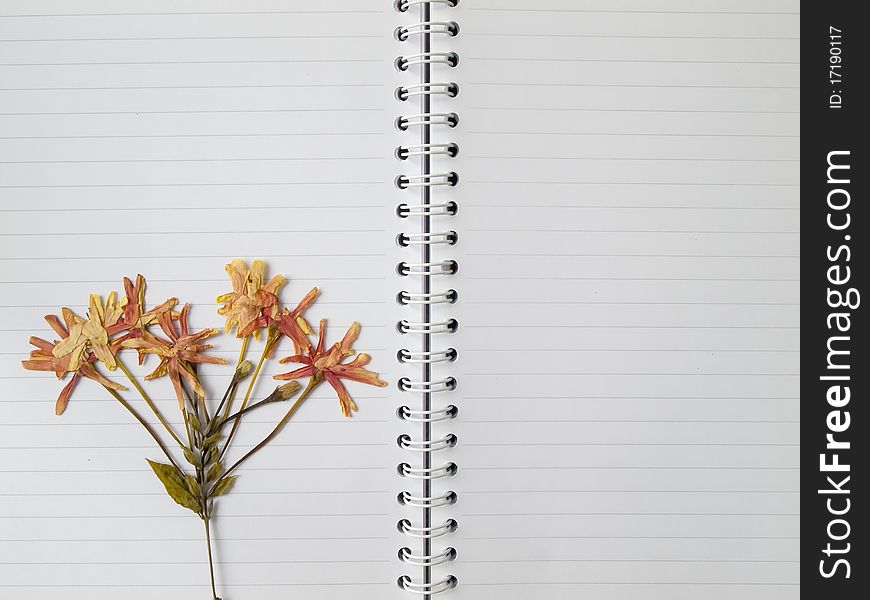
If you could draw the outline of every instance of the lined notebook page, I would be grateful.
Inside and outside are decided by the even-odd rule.
[[[152,304],[174,295],[192,303],[192,327],[222,326],[214,298],[230,289],[223,265],[234,257],[266,259],[272,271],[289,276],[282,298],[294,304],[315,284],[323,294],[308,314],[312,323],[329,316],[329,340],[338,340],[353,319],[364,324],[357,348],[374,356],[372,367],[392,382],[395,353],[392,208],[397,202],[392,190],[391,89],[394,15],[382,0],[328,2],[165,0],[154,2],[7,0],[0,3],[0,266],[0,463],[0,596],[20,599],[206,597],[208,572],[201,521],[168,499],[143,458],[162,458],[142,429],[93,383],[79,383],[65,415],[55,418],[53,404],[61,385],[51,374],[22,371],[29,335],[52,337],[41,316],[66,305],[83,315],[89,293],[121,289],[121,276],[147,275]],[[399,596],[396,522],[395,389],[350,384],[360,410],[353,419],[343,419],[332,391],[322,387],[273,443],[244,466],[232,494],[220,501],[215,531],[220,591],[226,600],[253,598],[387,598]],[[253,412],[236,437],[236,457],[270,431],[285,408]],[[176,402],[166,379],[151,388],[160,408],[180,428]],[[221,394],[232,368],[205,368],[209,391]],[[216,352],[234,362],[240,345],[231,336],[221,337]],[[273,388],[267,377],[254,394],[260,399]],[[285,342],[278,353],[293,353]]]
[[[459,4],[460,36],[451,44],[462,55],[457,139],[462,149],[459,226],[462,251],[456,314],[460,419],[451,427],[461,440],[455,452],[459,501],[448,513],[459,521],[456,598],[553,599],[798,598],[798,263],[798,50],[798,1],[482,0]]]

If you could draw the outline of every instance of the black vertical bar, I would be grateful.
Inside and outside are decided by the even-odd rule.
[[[868,267],[864,237],[870,231],[867,190],[867,129],[858,127],[868,112],[867,75],[867,25],[863,2],[804,2],[801,18],[801,123],[802,127],[801,188],[804,204],[801,216],[801,281],[803,301],[801,316],[801,586],[806,598],[849,600],[866,596],[870,583],[868,570],[867,495],[866,449],[863,443],[867,435],[867,364],[861,361],[860,346],[867,341],[867,322],[857,294],[869,291],[864,286]]]
[[[421,129],[421,144],[429,144],[431,140],[431,133],[428,119],[424,117]],[[423,54],[431,51],[431,35],[424,31],[420,37],[420,49]],[[426,84],[431,83],[431,67],[429,62],[423,61],[421,72],[421,83]],[[421,155],[421,174],[425,175],[430,173],[431,162],[428,153]],[[426,23],[431,19],[431,8],[428,2],[423,2],[421,6],[421,22]],[[421,94],[421,112],[425,114],[431,112],[430,94]],[[427,184],[421,187],[421,203],[425,206],[430,203],[431,191]],[[422,303],[422,323],[431,322],[431,308],[429,303]],[[422,519],[423,527],[431,527],[431,509],[425,506],[422,510]],[[422,341],[422,352],[429,352],[431,348],[431,334],[424,331]],[[425,243],[421,245],[423,263],[429,263],[431,258],[430,245]],[[428,214],[422,216],[422,233],[427,234],[431,232],[431,220]],[[427,274],[422,277],[422,293],[429,294],[431,290],[430,276]],[[431,393],[423,392],[422,399],[424,412],[431,410]],[[431,437],[431,425],[428,420],[423,423],[423,441],[429,441]],[[431,584],[431,566],[423,566],[423,585]],[[423,362],[423,381],[431,381],[431,365],[427,362]],[[425,536],[422,542],[424,556],[431,555],[431,540]],[[431,481],[423,478],[423,497],[431,497]],[[431,468],[431,453],[423,452],[423,469]],[[427,600],[432,596],[424,593],[423,598]]]

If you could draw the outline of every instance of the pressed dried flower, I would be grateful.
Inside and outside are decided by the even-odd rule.
[[[225,332],[230,332],[233,328],[237,328],[237,337],[244,337],[253,333],[255,339],[259,339],[259,329],[264,325],[254,325],[261,317],[265,317],[266,327],[277,320],[280,310],[277,292],[285,281],[284,276],[276,275],[266,282],[266,264],[260,260],[254,260],[249,269],[246,262],[236,259],[225,267],[232,283],[233,291],[217,297],[217,302],[225,304],[218,308],[218,314],[226,317]]]
[[[83,318],[66,308],[61,310],[69,332],[68,337],[55,346],[52,352],[58,358],[70,356],[70,371],[77,370],[84,360],[85,348],[92,350],[97,359],[103,362],[109,370],[114,370],[117,366],[109,340],[110,336],[124,330],[127,326],[121,319],[127,299],[118,300],[116,292],[110,292],[104,305],[101,298],[98,294],[90,294],[88,319]]]
[[[172,317],[177,318],[178,314],[172,311],[177,302],[176,298],[170,298],[149,310],[145,309],[145,300],[146,282],[144,277],[140,274],[136,278],[135,285],[127,276],[123,280],[126,298],[126,303],[123,307],[123,322],[127,327],[126,333],[122,336],[113,340],[113,348],[119,348],[125,340],[142,336],[149,326],[157,322],[158,316],[164,312],[169,312]],[[141,350],[138,354],[139,364],[142,364],[145,355]]]
[[[379,379],[378,374],[363,368],[372,360],[368,354],[360,353],[350,363],[342,364],[344,359],[355,354],[351,346],[360,333],[360,325],[356,321],[352,324],[341,341],[334,344],[328,350],[324,350],[326,320],[322,319],[320,323],[319,339],[316,347],[309,346],[307,354],[289,356],[279,360],[281,364],[289,362],[304,364],[305,366],[290,372],[273,376],[279,380],[289,380],[307,377],[323,377],[337,392],[343,415],[349,416],[357,407],[341,380],[344,379],[381,387],[386,386],[386,382]]]
[[[304,311],[312,304],[319,294],[319,290],[315,287],[302,299],[295,309],[291,310],[285,308],[280,315],[277,322],[278,329],[281,333],[290,338],[294,345],[294,352],[297,354],[308,351],[311,346],[308,336],[314,333],[303,315]]]
[[[111,389],[121,391],[127,388],[104,377],[93,364],[96,360],[96,356],[88,350],[83,349],[77,368],[70,368],[74,353],[68,353],[60,358],[53,353],[60,341],[52,343],[37,337],[31,337],[29,342],[37,348],[31,351],[29,360],[22,361],[22,365],[26,370],[54,372],[58,379],[64,379],[68,373],[72,373],[72,378],[64,387],[57,398],[55,410],[57,415],[61,415],[65,410],[72,392],[81,377],[89,378]],[[56,333],[65,341],[69,336],[69,331],[56,315],[49,315],[44,318]]]
[[[204,523],[212,597],[218,600],[210,529],[215,499],[229,492],[236,479],[235,470],[277,436],[300,406],[326,380],[337,392],[342,411],[347,417],[357,408],[342,380],[349,380],[384,387],[386,383],[364,368],[371,360],[367,354],[356,354],[351,346],[360,333],[359,323],[353,323],[341,341],[325,349],[326,321],[322,320],[316,347],[308,340],[313,331],[303,315],[318,296],[318,288],[311,289],[293,310],[281,306],[277,294],[285,279],[279,275],[266,281],[266,266],[261,260],[254,261],[249,268],[244,261],[236,260],[226,266],[234,291],[219,296],[219,314],[226,316],[225,330],[237,329],[236,336],[242,339],[238,362],[222,398],[213,411],[199,379],[198,363],[226,363],[224,359],[205,354],[213,346],[204,342],[218,331],[210,328],[194,333],[189,329],[189,305],[176,312],[177,298],[171,298],[147,311],[145,277],[124,278],[124,296],[111,292],[104,303],[99,296],[91,294],[86,318],[65,307],[61,318],[51,314],[45,319],[61,339],[52,342],[33,336],[29,342],[36,347],[22,363],[25,369],[52,372],[61,380],[72,374],[56,401],[56,414],[62,414],[79,379],[87,377],[101,384],[144,428],[166,457],[167,463],[147,461],[173,501],[197,514]],[[176,433],[134,374],[127,369],[120,356],[124,348],[138,351],[140,365],[147,354],[156,354],[160,363],[145,377],[146,381],[168,375],[177,396],[187,441]],[[249,413],[269,404],[286,401],[295,398],[271,432],[228,467],[224,461],[239,422]],[[259,374],[283,335],[293,340],[295,355],[281,360],[301,363],[304,367],[274,378],[292,380],[278,385],[266,398],[249,404]],[[169,449],[161,430],[151,424],[119,391],[127,389],[98,372],[96,363],[102,362],[111,370],[119,367],[180,449],[184,462]],[[245,359],[251,336],[258,338],[264,327],[269,333],[258,363]],[[240,409],[231,414],[233,402],[240,381],[250,378]],[[307,376],[311,378],[304,390],[296,379]]]
[[[136,349],[144,353],[152,353],[160,357],[160,362],[153,372],[145,376],[146,381],[169,375],[181,407],[184,403],[184,396],[181,379],[185,379],[197,395],[204,397],[205,393],[194,371],[193,364],[200,363],[225,364],[225,359],[204,354],[204,351],[213,348],[211,344],[201,344],[202,341],[216,334],[218,330],[211,328],[195,333],[190,333],[188,323],[189,305],[185,304],[178,317],[178,324],[180,331],[176,328],[168,312],[159,313],[157,321],[162,330],[170,339],[166,340],[146,331],[142,337],[130,339],[122,343],[123,347]]]

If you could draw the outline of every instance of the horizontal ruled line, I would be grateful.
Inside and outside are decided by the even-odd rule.
[[[165,11],[143,12],[100,12],[78,13],[44,13],[10,14],[0,15],[0,18],[57,18],[80,17],[109,16],[113,17],[150,16],[204,16],[227,15],[265,15],[288,14],[340,14],[351,13],[356,14],[360,13],[379,14],[384,13],[384,10],[366,9],[344,9],[340,10],[270,10],[230,11],[211,10],[207,11]]]
[[[698,10],[694,11],[680,10],[609,10],[599,9],[529,8],[497,7],[471,7],[467,10],[483,12],[513,12],[563,13],[626,14],[695,14],[708,16],[717,15],[733,15],[766,16],[788,15],[799,16],[799,12],[776,12],[740,11]]]
[[[604,58],[598,59],[576,58],[530,57],[477,57],[462,57],[468,60],[484,61],[517,62],[546,62],[569,63],[601,63],[656,64],[735,64],[742,65],[761,64],[784,65],[800,65],[799,61],[757,61],[735,60],[690,60],[668,59],[624,59]]]
[[[0,116],[69,116],[92,115],[130,115],[153,114],[259,114],[282,113],[318,113],[385,112],[384,108],[313,108],[303,109],[213,109],[169,110],[136,110],[114,111],[65,111],[43,112],[10,112],[0,113]]]
[[[267,59],[245,60],[189,60],[167,61],[114,61],[92,62],[64,62],[42,63],[0,63],[0,67],[27,67],[62,66],[66,67],[73,66],[139,66],[162,65],[175,65],[188,64],[192,65],[215,64],[313,64],[336,63],[340,64],[351,63],[382,63],[383,59],[347,58],[340,59]]]
[[[506,37],[510,38],[525,37],[535,38],[540,37],[549,38],[596,39],[600,38],[609,39],[669,39],[700,40],[705,41],[709,40],[766,41],[799,41],[801,37],[777,36],[728,36],[706,35],[649,35],[617,34],[569,34],[547,33],[511,32],[462,32],[466,36],[495,37]]]

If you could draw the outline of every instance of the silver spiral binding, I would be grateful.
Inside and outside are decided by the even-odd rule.
[[[400,115],[395,122],[398,129],[405,131],[412,127],[430,127],[433,125],[442,125],[451,128],[455,128],[459,122],[459,116],[454,112],[443,113],[423,112],[418,114],[408,115]],[[425,99],[429,95],[423,95]]]
[[[397,355],[399,363],[412,363],[429,364],[441,362],[452,362],[456,360],[457,352],[454,348],[449,348],[445,350],[433,352],[413,352],[402,348]]]
[[[448,303],[452,304],[456,302],[458,298],[457,291],[450,289],[444,292],[434,293],[411,293],[404,291],[400,292],[397,296],[397,302],[404,305],[411,304],[441,304]]]
[[[404,547],[399,552],[399,559],[403,562],[419,566],[433,566],[445,563],[454,560],[456,556],[456,549],[449,547],[436,555],[414,555],[410,548]]]
[[[415,411],[406,406],[401,406],[397,411],[397,416],[402,420],[413,422],[425,423],[429,423],[451,419],[455,419],[458,413],[458,409],[453,405],[448,405],[447,407],[437,410],[427,410]]]
[[[445,215],[455,215],[458,209],[457,205],[453,200],[445,203],[435,204],[427,202],[423,202],[417,205],[410,205],[403,203],[398,205],[396,211],[397,215],[401,218],[407,218],[413,216],[419,216],[423,217]]]
[[[454,505],[458,499],[455,491],[436,491],[435,485],[454,476],[459,469],[453,461],[433,461],[433,455],[456,447],[458,437],[451,433],[433,436],[432,423],[454,420],[459,412],[454,404],[436,406],[435,398],[456,388],[458,383],[453,376],[435,377],[431,365],[454,362],[458,356],[455,347],[432,348],[434,341],[457,331],[458,322],[451,318],[434,319],[432,306],[453,304],[459,299],[455,290],[432,291],[433,283],[457,273],[459,266],[455,260],[433,258],[433,247],[449,248],[458,242],[457,232],[447,228],[433,229],[434,219],[455,215],[458,209],[457,202],[437,197],[459,184],[459,176],[455,171],[431,172],[432,156],[446,161],[456,157],[460,151],[457,143],[434,141],[431,135],[437,131],[448,132],[459,125],[459,115],[451,111],[433,110],[433,102],[449,102],[459,94],[459,84],[450,80],[432,80],[432,70],[454,69],[460,64],[457,52],[432,50],[432,40],[437,36],[448,39],[459,34],[459,25],[444,13],[457,5],[460,0],[395,0],[392,5],[399,14],[418,9],[420,20],[396,27],[393,34],[399,42],[418,46],[395,59],[398,72],[416,75],[417,80],[396,87],[394,97],[405,106],[414,106],[395,119],[397,130],[418,136],[418,140],[395,148],[395,157],[406,165],[415,164],[418,172],[398,174],[394,183],[397,188],[417,198],[415,202],[398,204],[396,214],[402,220],[419,219],[419,230],[401,232],[395,237],[398,246],[416,254],[397,264],[397,274],[419,282],[419,290],[398,292],[396,299],[398,304],[416,311],[417,318],[403,318],[396,323],[401,334],[421,336],[416,350],[401,348],[396,355],[399,363],[419,365],[421,378],[401,377],[398,382],[399,389],[420,399],[419,407],[401,406],[397,411],[398,419],[420,426],[421,437],[402,433],[396,440],[400,448],[422,458],[421,464],[402,462],[397,467],[398,476],[419,483],[417,491],[401,491],[396,498],[400,505],[416,511],[417,518],[403,518],[396,525],[401,533],[417,540],[419,552],[405,546],[398,551],[399,561],[421,569],[420,576],[402,575],[397,582],[400,588],[427,598],[456,587],[457,579],[452,575],[436,578],[431,568],[456,560],[456,550],[449,546],[439,551],[433,549],[433,540],[452,533],[459,527],[455,519],[447,519],[437,525],[432,522],[433,509]]]
[[[455,588],[457,584],[456,577],[450,575],[435,583],[419,584],[413,583],[409,577],[403,575],[399,580],[399,585],[407,591],[423,595],[425,596],[440,593]],[[455,557],[450,558],[452,561]]]
[[[398,499],[399,504],[420,508],[433,508],[455,504],[457,495],[454,491],[449,491],[437,496],[418,497],[412,495],[410,492],[404,491],[399,494]]]
[[[459,63],[459,55],[454,52],[440,53],[426,52],[397,57],[394,62],[395,67],[400,71],[406,71],[409,67],[420,64],[441,64],[454,69]],[[440,85],[432,83],[419,84],[420,85]]]
[[[457,157],[459,149],[458,145],[454,143],[442,144],[429,144],[423,144],[404,146],[400,146],[396,149],[395,156],[400,160],[406,160],[411,157],[418,156],[446,155],[452,158]]]

